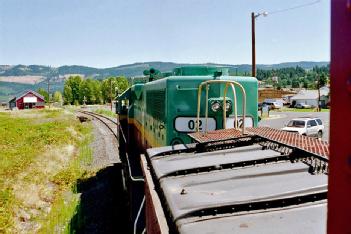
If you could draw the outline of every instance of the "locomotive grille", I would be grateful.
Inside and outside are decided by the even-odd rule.
[[[160,120],[164,120],[165,114],[165,103],[166,99],[165,94],[165,90],[149,90],[151,91],[147,91],[146,103],[147,105],[147,113],[155,118]]]

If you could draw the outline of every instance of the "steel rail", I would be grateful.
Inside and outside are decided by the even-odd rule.
[[[103,115],[88,111],[83,111],[79,110],[78,112],[88,115],[92,116],[101,121],[114,135],[117,140],[118,140],[118,131],[121,130],[122,130],[120,124],[119,126],[118,122],[111,119],[110,118]],[[133,176],[132,173],[130,164],[129,160],[129,156],[127,152],[125,152],[126,156],[128,169],[129,173],[129,178],[130,176],[131,181],[136,182],[143,182],[144,184],[144,178],[138,178]],[[136,234],[136,226],[140,216],[143,206],[144,208],[145,199],[145,195],[142,201],[136,217],[133,223],[133,233]],[[109,126],[107,122],[102,119],[110,120],[109,121],[116,125],[116,127],[117,133],[115,133],[113,129]],[[123,132],[124,131],[121,131],[123,139],[125,142],[126,144],[126,138]]]
[[[119,126],[118,125],[117,121],[115,121],[111,119],[110,118],[103,115],[98,114],[93,112],[87,111],[78,110],[78,112],[94,117],[104,124],[113,134],[118,140],[118,136],[117,133],[115,133],[114,129],[110,126],[109,125],[106,121],[102,120],[104,119],[108,120],[117,126]],[[118,127],[115,129],[117,130]]]
[[[88,115],[95,117],[105,124],[113,133],[118,140],[118,136],[107,123],[100,118],[98,117],[103,117],[103,118],[108,120],[117,125],[117,130],[121,130],[120,126],[117,121],[114,121],[108,117],[93,112],[87,111],[79,111],[81,110],[77,111]],[[131,167],[130,165],[129,156],[127,152],[125,152],[127,161],[128,168],[129,174],[130,179],[134,182],[144,182],[144,179],[142,178],[138,178],[132,175]],[[126,138],[123,132],[124,131],[121,131],[123,139],[125,143],[127,142]]]
[[[117,121],[114,120],[109,117],[108,117],[104,115],[89,111],[79,110],[77,111],[79,112],[93,116],[98,116],[108,120],[114,123],[115,124],[117,124]]]

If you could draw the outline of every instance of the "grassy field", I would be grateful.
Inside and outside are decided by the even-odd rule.
[[[288,108],[284,107],[284,108],[274,110],[274,111],[281,112],[317,112],[317,109],[316,108],[310,109],[306,109],[292,108]],[[321,109],[321,112],[330,112],[330,109]]]
[[[77,120],[72,112],[57,109],[55,110],[35,110],[7,112],[0,112],[0,222],[0,233],[66,233],[69,227],[69,222],[75,211],[75,207],[79,201],[79,195],[74,193],[75,182],[81,178],[89,177],[90,172],[85,169],[92,159],[91,150],[89,146],[91,139],[91,126],[87,124],[82,124]]]

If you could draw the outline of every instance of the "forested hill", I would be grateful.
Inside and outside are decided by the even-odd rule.
[[[56,68],[39,65],[17,65],[13,66],[7,65],[0,65],[0,102],[6,101],[14,95],[27,89],[31,89],[35,90],[48,87],[46,78],[50,78],[50,88],[53,92],[57,90],[62,92],[64,81],[71,75],[78,75],[86,77],[91,77],[95,79],[103,79],[112,76],[122,76],[129,77],[142,75],[144,70],[152,67],[162,72],[169,71],[176,67],[189,65],[228,66],[231,74],[246,75],[250,75],[251,71],[251,66],[247,64],[236,65],[207,63],[209,64],[185,64],[166,62],[147,62],[145,63],[137,63],[109,68],[97,68],[73,65],[74,66],[63,66]],[[330,64],[327,62],[292,62],[286,63],[267,65],[261,64],[257,66],[258,68],[257,79],[267,81],[268,84],[278,85],[278,87],[284,87],[289,84],[295,86],[303,83],[305,87],[314,82],[313,73],[316,67],[324,67],[328,73],[329,68],[324,66]],[[281,78],[278,83],[273,83],[271,77],[278,76]]]
[[[225,66],[230,68],[231,72],[237,71],[241,73],[250,72],[251,70],[251,65],[247,64],[240,64],[236,65],[228,64],[216,64],[212,63],[202,64],[196,64],[164,62],[146,62],[144,63],[137,63],[108,68],[95,68],[91,67],[74,65],[68,66],[61,66],[56,68],[40,65],[0,65],[0,76],[41,76],[46,77],[59,74],[57,75],[63,76],[71,74],[78,74],[98,78],[104,78],[110,76],[137,76],[142,75],[143,71],[152,67],[161,71],[161,72],[170,71],[176,67],[190,65],[208,65]],[[316,66],[324,66],[330,64],[327,62],[315,62],[304,61],[300,62],[292,62],[268,65],[266,64],[258,64],[257,68],[266,70],[300,66],[302,69],[311,69]]]

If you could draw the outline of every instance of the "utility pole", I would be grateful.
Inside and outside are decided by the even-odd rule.
[[[50,109],[50,79],[51,78],[47,77],[47,87],[48,99],[48,103]]]
[[[110,78],[110,101],[111,103],[110,102],[111,112],[112,110],[112,78]]]
[[[318,95],[318,106],[317,111],[320,112],[321,111],[320,104],[321,101],[320,96],[320,77],[317,73],[317,81]]]
[[[256,18],[257,18],[262,15],[265,17],[268,16],[268,12],[264,12],[256,14],[253,12],[251,13],[251,17],[252,35],[252,77],[256,77],[256,56],[255,39],[255,22]]]
[[[254,12],[252,12],[251,15],[252,31],[252,77],[256,77],[256,57],[255,40],[255,19],[256,17]]]
[[[320,3],[320,0],[316,0],[316,1],[311,2],[284,9],[282,9],[274,11],[266,12],[266,11],[256,14],[253,11],[251,14],[252,34],[252,76],[255,77],[256,77],[256,59],[255,40],[255,19],[262,15],[265,17],[269,15],[267,14],[271,14],[270,15],[284,12],[294,10],[296,9],[305,7],[310,6],[315,4]],[[351,1],[351,0],[346,0],[349,2]]]

